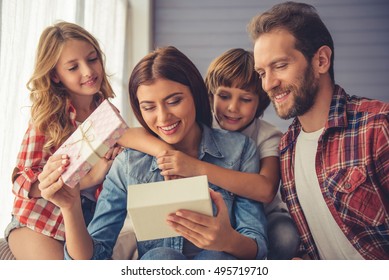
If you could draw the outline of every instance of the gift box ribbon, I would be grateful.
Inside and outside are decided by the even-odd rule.
[[[78,159],[84,154],[83,158],[87,160],[89,163],[94,164],[101,158],[104,157],[105,153],[109,150],[108,146],[102,143],[97,143],[97,145],[93,145],[96,144],[96,132],[93,128],[93,122],[90,120],[85,121],[85,122],[78,126],[77,131],[79,137],[76,137],[76,139],[79,138],[79,139],[65,145],[65,146],[72,146],[76,144],[81,142],[80,148],[77,154],[76,160]],[[83,149],[84,142],[87,145],[88,149]],[[92,150],[92,153],[88,152]]]

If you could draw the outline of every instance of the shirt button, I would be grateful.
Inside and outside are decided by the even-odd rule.
[[[24,168],[24,171],[28,172],[26,171],[30,170],[28,168]]]
[[[345,189],[350,189],[351,188],[351,184],[349,182],[345,183],[345,187],[344,185]]]

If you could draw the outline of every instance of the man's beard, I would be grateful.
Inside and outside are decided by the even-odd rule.
[[[314,76],[313,70],[311,65],[308,65],[305,71],[303,76],[300,80],[300,86],[291,85],[286,87],[287,88],[279,89],[278,88],[271,92],[271,96],[273,96],[279,92],[283,92],[288,89],[292,95],[292,98],[294,98],[294,106],[292,107],[286,112],[282,114],[273,98],[271,99],[276,112],[280,118],[287,120],[288,119],[304,115],[307,111],[308,112],[315,102],[318,91],[318,83]]]

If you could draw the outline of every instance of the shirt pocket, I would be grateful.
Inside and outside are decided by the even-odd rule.
[[[350,226],[354,226],[357,224],[361,226],[371,226],[375,227],[383,224],[385,220],[385,210],[378,194],[368,176],[365,166],[355,166],[347,168],[339,169],[326,178],[325,182],[334,205],[344,223]]]

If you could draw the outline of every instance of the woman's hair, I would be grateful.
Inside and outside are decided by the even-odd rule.
[[[53,72],[62,52],[64,45],[67,41],[72,39],[84,41],[89,43],[95,48],[100,63],[104,64],[104,55],[100,47],[98,42],[90,33],[80,26],[72,23],[64,22],[60,22],[52,26],[46,28],[42,33],[38,44],[35,63],[34,71],[30,79],[27,84],[27,87],[30,91],[30,98],[32,103],[31,116],[31,121],[36,129],[46,134],[47,140],[45,144],[45,148],[57,147],[72,133],[72,125],[70,121],[68,112],[70,101],[66,90],[61,83],[55,83],[50,79]],[[100,90],[104,98],[109,98],[114,97],[114,93],[111,87],[103,66],[103,79]]]
[[[194,101],[196,112],[196,122],[209,126],[212,124],[212,116],[206,88],[202,76],[191,60],[176,48],[172,46],[159,48],[145,56],[134,68],[129,80],[129,96],[132,109],[139,123],[151,133],[155,135],[148,127],[143,118],[140,109],[137,93],[138,87],[142,85],[151,85],[158,79],[164,79],[176,82],[189,87],[191,93]]]
[[[253,93],[258,95],[259,101],[255,116],[257,118],[263,115],[264,110],[269,106],[270,100],[267,94],[262,90],[260,77],[254,69],[254,60],[253,53],[240,48],[236,48],[228,50],[212,61],[208,69],[205,81],[209,94],[210,102],[214,103],[214,96],[219,86],[230,87],[236,87]]]
[[[247,28],[251,38],[254,41],[258,39],[262,34],[270,32],[275,29],[285,29],[293,35],[296,41],[295,48],[298,50],[304,55],[309,63],[319,48],[323,46],[327,46],[332,50],[331,63],[329,73],[333,83],[334,83],[334,47],[333,40],[330,33],[318,14],[315,8],[311,5],[303,3],[289,2],[285,2],[274,6],[269,10],[261,14],[254,17],[249,24]]]

